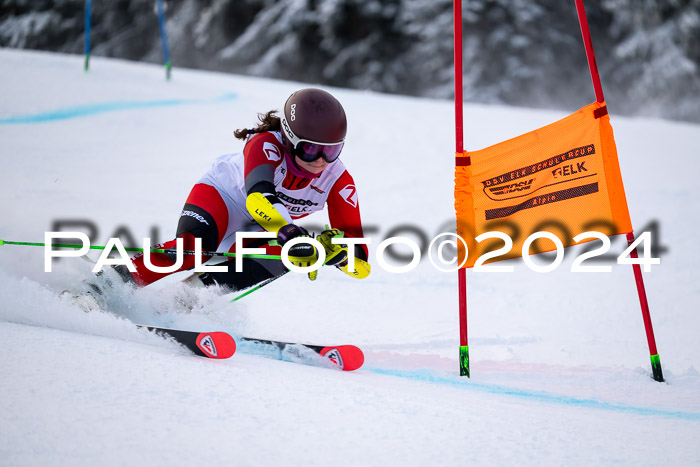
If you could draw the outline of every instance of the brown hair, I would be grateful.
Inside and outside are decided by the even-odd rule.
[[[264,114],[258,114],[259,123],[256,128],[251,129],[243,128],[234,131],[234,136],[239,139],[244,140],[246,139],[248,135],[258,133],[269,131],[281,131],[281,125],[280,118],[276,116],[277,110],[271,110]]]

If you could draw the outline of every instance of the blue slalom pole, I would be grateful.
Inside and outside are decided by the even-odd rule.
[[[85,56],[84,71],[88,72],[89,68],[90,48],[90,39],[91,17],[91,6],[92,0],[85,0],[85,25],[84,52]]]
[[[162,45],[164,64],[166,71],[166,79],[170,80],[171,65],[166,33],[164,7],[163,0],[157,0],[157,6],[159,25]]]

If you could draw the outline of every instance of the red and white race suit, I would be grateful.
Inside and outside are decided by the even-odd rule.
[[[202,238],[203,251],[234,251],[236,232],[262,230],[246,209],[246,197],[252,192],[259,191],[277,198],[280,203],[274,205],[289,222],[294,222],[327,206],[331,226],[344,232],[346,237],[360,238],[363,233],[357,191],[353,178],[339,159],[331,163],[317,176],[297,167],[283,147],[281,132],[264,132],[248,138],[242,153],[223,155],[216,159],[210,168],[192,189],[181,214],[176,236],[183,238],[185,250],[194,250],[194,238]],[[226,283],[236,288],[245,287],[260,280],[284,272],[279,261],[257,261],[248,268],[250,274],[211,274],[215,283]],[[131,259],[138,270],[133,275],[138,285],[147,285],[169,274],[156,273],[145,267],[142,254]],[[151,262],[157,266],[168,266],[174,264],[174,254],[151,254]],[[185,255],[184,265],[177,271],[192,269],[194,265],[193,255]],[[367,247],[363,245],[356,248],[355,254],[362,259],[367,259]],[[166,249],[176,247],[175,239],[159,246]],[[279,247],[263,246],[272,254],[279,254]]]
[[[266,166],[275,170],[273,182],[276,195],[287,210],[280,213],[291,223],[314,212],[322,210],[327,204],[331,226],[344,232],[346,236],[358,238],[363,236],[357,191],[353,178],[339,159],[330,164],[318,177],[310,178],[311,174],[302,174],[293,162],[290,155],[284,152],[280,132],[267,132],[256,135],[248,140],[242,153],[224,155],[216,159],[210,169],[198,182],[215,187],[226,203],[229,213],[229,223],[221,245],[221,249],[228,250],[235,240],[235,232],[260,230],[259,226],[245,208],[248,193],[245,186],[252,187],[260,180],[261,167]]]

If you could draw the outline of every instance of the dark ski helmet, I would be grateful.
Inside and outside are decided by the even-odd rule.
[[[329,163],[334,161],[338,158],[343,146],[347,128],[346,116],[341,103],[328,92],[315,88],[306,88],[293,93],[286,101],[281,122],[283,137],[288,152],[306,162],[312,162],[322,157]]]

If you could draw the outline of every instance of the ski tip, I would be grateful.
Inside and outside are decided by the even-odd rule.
[[[224,359],[229,358],[236,352],[236,343],[232,336],[224,332],[209,332],[207,333],[200,333],[197,337],[196,342],[197,346],[208,358],[219,359]]]
[[[361,367],[364,362],[364,354],[358,347],[351,345],[342,345],[344,346],[326,347],[321,350],[320,355],[328,358],[335,363],[338,367],[344,371],[352,371]]]

